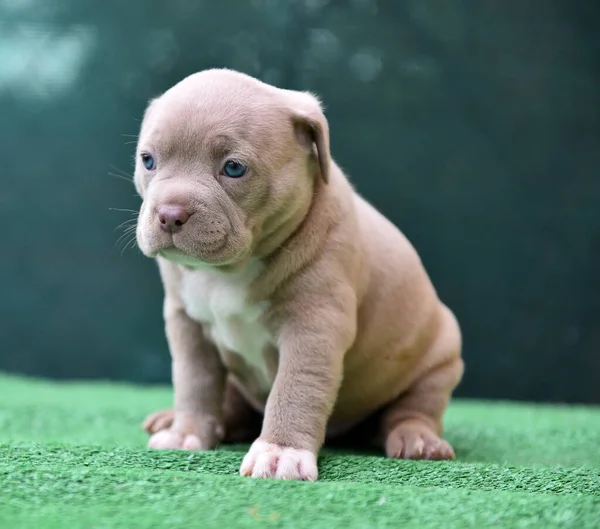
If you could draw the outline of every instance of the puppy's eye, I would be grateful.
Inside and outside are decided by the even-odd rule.
[[[147,170],[151,171],[155,169],[156,165],[153,156],[148,153],[142,153],[141,155],[141,159],[144,166]]]
[[[225,164],[223,168],[223,173],[227,176],[231,178],[239,178],[245,175],[248,170],[246,166],[239,162],[234,160],[228,160]]]

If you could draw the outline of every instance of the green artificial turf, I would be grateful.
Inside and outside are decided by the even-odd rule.
[[[456,462],[415,462],[387,460],[381,457],[324,451],[320,459],[320,480],[316,483],[281,482],[241,478],[237,474],[244,447],[231,447],[204,453],[146,451],[146,435],[138,426],[147,413],[170,405],[171,395],[169,388],[144,388],[102,383],[55,383],[0,376],[0,528],[83,528],[265,528],[422,528],[505,527],[546,529],[551,527],[600,528],[600,408],[557,407],[462,401],[454,402],[447,414],[447,437],[458,453]]]

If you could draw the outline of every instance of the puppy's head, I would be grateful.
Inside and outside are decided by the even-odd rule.
[[[330,166],[328,127],[317,98],[307,93],[278,89],[243,74],[229,70],[207,70],[184,79],[149,105],[142,124],[136,157],[135,185],[143,201],[138,219],[137,242],[144,254],[151,257],[160,256],[186,266],[229,266],[246,262],[253,256],[261,257],[274,250],[294,231],[308,211],[319,178],[327,182]]]

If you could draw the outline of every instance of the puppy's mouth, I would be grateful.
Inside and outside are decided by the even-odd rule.
[[[221,243],[213,245],[209,248],[203,248],[199,255],[193,255],[187,251],[178,247],[173,244],[160,249],[155,254],[176,264],[191,268],[222,267],[231,265],[245,259],[248,252],[246,248],[242,248],[233,254],[226,251],[228,247],[228,242],[227,237]]]
[[[198,268],[208,266],[219,266],[219,258],[212,258],[212,255],[201,256],[202,258],[195,257],[175,246],[169,246],[158,251],[156,254],[176,264],[193,268]],[[220,252],[214,252],[217,254]]]
[[[157,255],[176,264],[185,266],[190,267],[195,267],[206,266],[208,263],[193,257],[181,250],[180,250],[174,246],[171,246],[158,251]]]
[[[164,258],[177,264],[191,267],[200,266],[218,266],[223,259],[224,254],[227,246],[227,236],[223,241],[209,245],[203,245],[198,255],[195,255],[185,249],[180,248],[174,243],[158,250],[157,254]]]

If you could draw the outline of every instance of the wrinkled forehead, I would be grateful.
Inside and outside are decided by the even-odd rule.
[[[231,152],[245,152],[257,156],[263,149],[272,149],[291,126],[285,109],[273,99],[257,93],[250,99],[243,97],[239,94],[213,93],[200,90],[180,94],[168,92],[152,103],[145,118],[140,137],[140,144],[159,151],[165,156],[174,155],[196,154],[200,151],[219,158]]]

